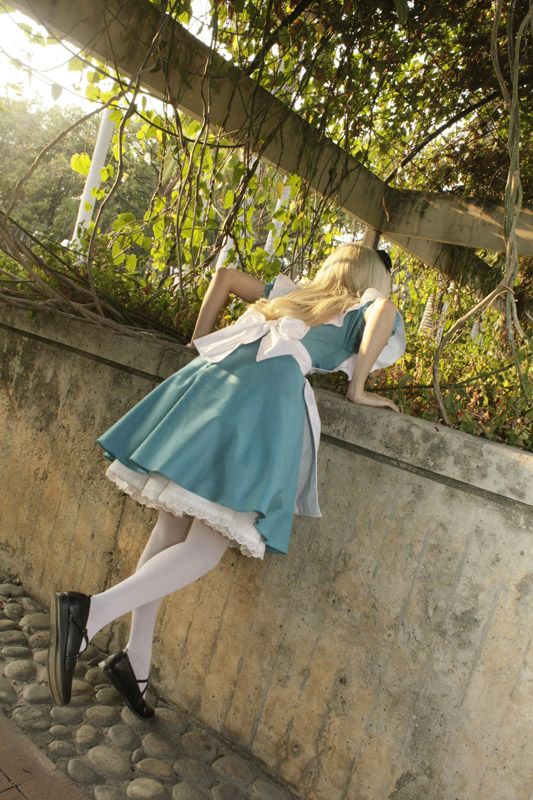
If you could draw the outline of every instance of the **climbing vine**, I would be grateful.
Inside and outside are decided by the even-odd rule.
[[[70,67],[95,106],[94,114],[70,121],[34,151],[17,174],[6,173],[0,180],[0,299],[31,310],[46,308],[111,326],[126,326],[133,335],[158,335],[166,341],[187,342],[212,273],[223,262],[269,280],[281,270],[297,280],[311,275],[336,242],[362,237],[364,228],[345,213],[327,191],[319,198],[298,175],[284,175],[247,148],[245,135],[238,141],[209,125],[209,90],[204,92],[204,113],[200,121],[181,113],[170,101],[155,103],[142,90],[141,72],[127,79],[85,53],[72,53]],[[517,35],[528,10],[523,2],[514,2],[506,33],[485,4],[212,2],[205,20],[195,20],[189,3],[156,4],[168,14],[145,52],[144,64],[156,53],[164,28],[174,18],[195,32],[201,23],[209,30],[213,49],[229,57],[246,74],[395,187],[457,192],[483,197],[504,197],[508,170],[503,144],[509,113],[514,120],[509,154],[531,130],[530,79],[520,57],[531,34],[526,25]],[[472,327],[471,311],[480,300],[466,278],[454,279],[418,263],[393,247],[396,286],[394,297],[407,320],[408,350],[401,363],[374,378],[375,389],[390,392],[405,412],[445,421],[466,431],[520,446],[531,447],[531,414],[527,409],[530,259],[518,259],[511,235],[505,264],[497,254],[477,252],[500,287]],[[70,229],[61,236],[31,225],[32,192],[48,163],[82,130],[91,130],[85,144],[77,141],[68,158],[69,172],[83,182],[91,163],[96,118],[108,106],[115,127],[109,155],[94,191],[95,217],[76,239]],[[517,160],[507,206],[512,221],[517,200],[530,202],[531,152],[522,153],[522,197],[516,191]],[[508,34],[516,44],[512,63],[501,67],[497,80],[491,58],[491,37],[501,49]],[[233,298],[218,323],[229,324],[242,311],[243,303]],[[446,345],[438,383],[432,386],[432,366]],[[510,102],[501,102],[500,84],[511,87]],[[330,388],[342,388],[342,377],[324,380]],[[518,126],[513,116],[521,98],[522,116]],[[461,340],[449,346],[460,326],[464,328]],[[29,25],[28,36],[43,36]],[[425,335],[419,330],[426,310]],[[69,233],[70,245],[58,244]]]

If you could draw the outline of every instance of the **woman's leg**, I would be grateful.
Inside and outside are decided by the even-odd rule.
[[[141,566],[135,573],[123,581],[103,592],[92,596],[87,624],[88,639],[90,639],[102,628],[115,619],[132,610],[148,604],[190,584],[212,569],[218,564],[229,544],[230,540],[195,517],[186,540],[172,545],[154,555]],[[147,677],[136,673],[138,678]]]
[[[136,676],[141,679],[149,675],[151,660],[153,635],[161,600],[160,598],[134,609],[131,616],[130,634],[126,647],[131,665]],[[186,539],[193,520],[190,516],[179,517],[160,509],[156,524],[142,553],[136,568],[136,572],[149,560],[163,550]],[[146,682],[140,681],[140,690],[144,688]]]

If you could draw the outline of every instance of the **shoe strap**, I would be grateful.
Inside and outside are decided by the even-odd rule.
[[[93,647],[98,651],[98,655],[94,657],[86,662],[88,666],[94,666],[99,665],[102,660],[102,657],[107,657],[108,653],[93,643]]]
[[[149,676],[145,679],[139,679],[135,677],[135,679],[138,684],[143,683],[145,683],[144,689],[140,690],[141,695],[144,695],[147,690],[148,686]],[[123,648],[122,652],[127,658],[133,673],[135,675],[135,674],[132,667],[131,666],[131,662],[129,662],[129,659],[128,652],[127,648]]]
[[[85,646],[83,650],[79,651],[78,655],[81,655],[87,648],[89,644],[89,641],[87,633],[87,628],[82,629],[69,611],[69,620],[79,632],[85,642]]]

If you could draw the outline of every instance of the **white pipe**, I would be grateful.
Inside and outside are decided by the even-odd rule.
[[[227,264],[224,263],[226,259],[228,254],[234,243],[234,241],[232,237],[228,235],[225,241],[223,246],[220,251],[216,263],[215,270],[217,270],[224,266],[228,268],[236,268],[236,263],[232,262]]]
[[[115,126],[111,116],[111,111],[108,106],[103,112],[89,170],[81,197],[76,221],[72,238],[73,242],[78,241],[78,233],[80,225],[85,230],[88,226],[93,216],[95,199],[92,193],[93,189],[97,189],[101,183],[101,169],[104,167]]]

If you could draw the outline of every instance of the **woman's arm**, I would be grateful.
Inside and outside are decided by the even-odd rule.
[[[377,298],[364,313],[365,319],[365,328],[358,352],[356,366],[346,394],[347,399],[357,404],[381,407],[389,407],[399,412],[398,406],[390,399],[377,394],[364,391],[364,386],[371,368],[391,335],[396,314],[396,307],[390,300],[383,298]]]
[[[264,290],[265,282],[258,278],[235,269],[222,267],[215,271],[203,300],[198,316],[191,341],[187,346],[194,347],[194,340],[211,332],[222,306],[226,303],[231,293],[248,302],[254,302],[262,297]]]

